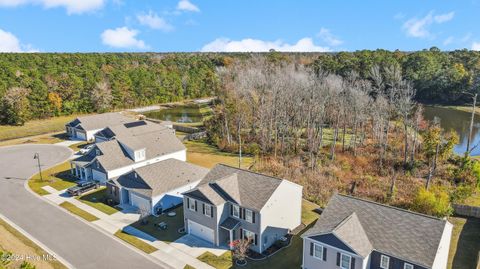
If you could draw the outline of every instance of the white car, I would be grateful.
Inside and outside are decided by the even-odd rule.
[[[94,146],[95,145],[88,145],[88,146],[81,149],[80,149],[79,153],[80,151],[80,154],[84,155],[88,153]]]

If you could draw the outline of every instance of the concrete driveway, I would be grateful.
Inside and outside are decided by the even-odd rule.
[[[37,172],[36,162],[33,158],[35,151],[40,153],[43,169],[64,161],[68,159],[72,153],[70,149],[63,146],[49,145],[22,145],[22,146],[0,147],[0,213],[19,227],[65,260],[68,267],[83,268],[170,268],[160,264],[148,256],[138,252],[83,222],[75,217],[48,203],[25,189],[25,180]]]

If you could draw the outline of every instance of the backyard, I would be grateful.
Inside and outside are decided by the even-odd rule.
[[[131,226],[148,234],[165,243],[169,243],[173,242],[185,234],[177,232],[179,229],[184,227],[183,206],[179,206],[172,210],[177,214],[173,217],[167,216],[167,214],[164,214],[157,217],[152,215],[147,218],[148,224],[143,224],[141,220],[134,223]],[[158,227],[157,224],[163,222],[165,222],[167,226],[167,229],[163,230]]]
[[[467,218],[455,216],[448,219],[454,225],[453,230],[449,256],[448,269],[473,269],[477,268],[477,260],[480,250],[480,219],[474,218]]]
[[[182,141],[187,148],[187,161],[194,164],[208,168],[213,168],[216,164],[221,163],[226,164],[232,166],[238,167],[238,155],[221,151],[216,147],[208,144],[203,141]],[[242,156],[242,168],[248,168],[254,163],[254,158],[250,156]]]

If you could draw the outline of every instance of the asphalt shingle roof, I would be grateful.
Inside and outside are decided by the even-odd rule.
[[[107,113],[83,116],[77,118],[67,125],[75,126],[79,123],[83,129],[88,131],[93,130],[102,129],[108,126],[112,126],[132,121],[132,118],[127,117],[117,112],[110,112],[112,113]]]
[[[164,193],[178,188],[187,185],[192,182],[199,181],[208,173],[208,169],[195,165],[175,159],[168,159],[163,161],[138,168],[111,181],[129,189],[133,189],[137,192],[141,193],[149,197],[154,197]],[[135,178],[135,172],[137,175]]]
[[[196,189],[188,192],[186,194],[211,202],[212,204],[219,205],[229,201],[239,204],[241,206],[255,210],[260,211],[284,179],[281,179],[264,175],[250,171],[232,167],[222,164],[217,164],[204,178]]]
[[[352,248],[363,253],[370,248],[367,243],[370,243],[372,248],[378,251],[428,268],[432,266],[435,258],[446,223],[444,220],[389,206],[348,196],[336,194],[331,199],[315,225],[302,236],[309,237],[320,234],[333,233],[350,243]]]
[[[132,121],[130,122],[112,126],[109,126],[103,130],[99,132],[99,135],[109,139],[114,138],[114,137],[119,140],[125,139],[129,139],[129,137],[136,137],[151,133],[166,131],[174,132],[166,127],[159,124],[146,121]]]

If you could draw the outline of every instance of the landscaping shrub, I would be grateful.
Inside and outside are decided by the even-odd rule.
[[[423,188],[419,188],[416,194],[412,205],[412,209],[425,214],[432,215],[439,217],[443,217],[448,216],[452,214],[453,210],[450,204],[450,198],[447,192],[442,188],[437,186],[433,186],[430,190]]]

